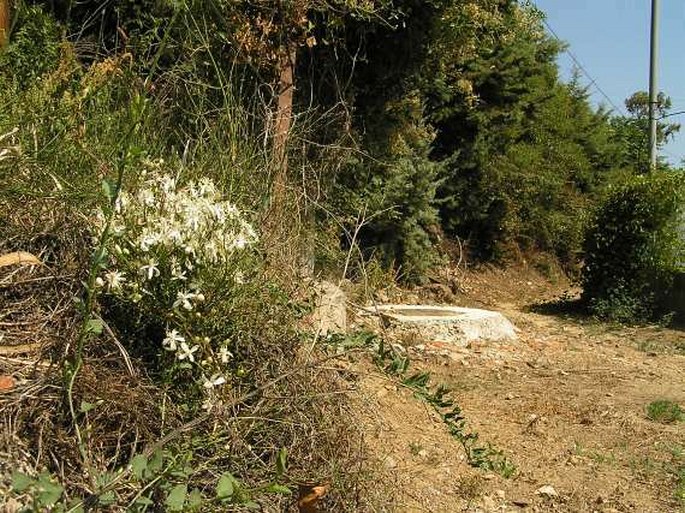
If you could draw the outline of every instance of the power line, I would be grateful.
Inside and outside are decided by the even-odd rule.
[[[626,115],[622,108],[618,107],[599,85],[597,81],[587,70],[576,56],[568,48],[564,48],[563,52],[567,53],[574,63],[590,81],[590,86],[594,86],[604,99],[609,103],[612,108],[624,116]],[[560,38],[544,17],[543,22],[545,26],[554,38],[565,46],[567,46],[566,42]]]
[[[589,86],[590,87],[594,86],[600,94],[609,104],[612,108],[623,116],[628,117],[624,110],[616,105],[616,104],[601,87],[593,76],[589,73],[585,67],[573,52],[567,48],[568,44],[560,37],[549,23],[545,17],[542,18],[543,23],[549,32],[558,42],[562,43],[564,48],[563,50],[572,60],[577,67],[586,77],[590,81]],[[678,156],[669,151],[662,147],[660,151],[675,159],[682,159],[682,156]],[[662,117],[661,119],[673,116],[685,114],[685,111],[678,111]],[[532,2],[536,9],[542,12],[545,12],[533,2]]]

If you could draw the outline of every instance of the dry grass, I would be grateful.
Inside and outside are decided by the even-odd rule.
[[[8,266],[0,268],[0,375],[13,377],[14,387],[0,395],[0,489],[8,491],[12,471],[19,470],[33,476],[46,469],[58,478],[70,497],[85,497],[95,492],[93,477],[86,472],[112,472],[126,467],[133,455],[164,445],[171,453],[190,456],[189,484],[208,491],[209,496],[221,472],[229,470],[251,488],[274,480],[275,457],[281,449],[287,449],[290,464],[284,482],[294,490],[312,485],[331,485],[320,511],[385,511],[390,500],[373,477],[373,463],[365,459],[362,428],[349,421],[355,417],[346,396],[356,389],[335,364],[338,356],[329,357],[306,343],[294,330],[267,324],[253,331],[247,350],[240,357],[250,369],[250,379],[235,387],[223,401],[229,406],[204,416],[189,416],[178,402],[179,395],[157,385],[143,360],[127,355],[127,341],[118,335],[115,327],[105,330],[86,350],[84,366],[78,377],[74,391],[76,407],[88,402],[96,407],[80,415],[89,461],[82,460],[64,398],[63,365],[73,351],[81,319],[73,299],[82,293],[83,270],[87,268],[89,240],[75,212],[70,212],[63,203],[50,201],[41,205],[36,199],[3,220],[0,254],[19,250],[32,252],[45,263],[40,266]],[[113,486],[119,505],[110,509],[121,512],[141,487],[123,478]],[[296,511],[294,498],[262,494],[257,500],[269,511]]]

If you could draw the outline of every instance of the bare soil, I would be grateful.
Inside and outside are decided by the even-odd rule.
[[[663,424],[648,419],[645,408],[653,401],[667,398],[685,407],[685,332],[661,327],[620,327],[601,323],[560,309],[535,307],[560,296],[569,285],[559,277],[555,284],[527,268],[503,270],[490,268],[458,275],[460,292],[450,293],[447,284],[436,289],[453,304],[500,310],[520,329],[517,342],[472,344],[466,350],[414,339],[408,348],[414,370],[430,370],[434,383],[447,383],[468,420],[468,427],[479,434],[480,439],[503,451],[516,467],[516,474],[509,479],[470,466],[460,443],[452,437],[433,408],[408,390],[363,362],[356,362],[365,403],[362,417],[371,449],[395,478],[394,488],[399,512],[493,512],[497,511],[622,512],[685,512],[685,474],[685,422]],[[429,291],[416,291],[416,297],[403,297],[404,302],[435,299],[435,286]],[[539,491],[545,486],[554,488],[547,495]]]

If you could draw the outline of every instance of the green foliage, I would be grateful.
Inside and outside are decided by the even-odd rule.
[[[678,422],[678,421],[685,420],[685,411],[676,403],[670,400],[663,399],[661,400],[653,401],[646,407],[647,415],[650,420],[666,424]]]
[[[625,103],[629,116],[615,116],[610,119],[612,149],[611,153],[615,166],[621,168],[631,168],[636,172],[643,173],[649,171],[649,146],[648,142],[649,126],[649,94],[643,91],[638,91],[626,99]],[[661,121],[657,121],[657,147],[661,149],[680,129],[680,125],[676,123],[668,123]],[[656,113],[657,119],[661,119],[668,115],[671,105],[671,99],[663,93],[659,93]],[[662,158],[658,163],[660,167],[667,167]]]
[[[469,430],[467,426],[467,420],[461,408],[452,398],[450,389],[443,384],[435,386],[431,385],[431,376],[429,372],[409,373],[410,359],[406,356],[401,355],[393,348],[386,345],[385,341],[367,333],[357,333],[330,341],[334,343],[346,347],[356,347],[361,343],[374,348],[373,361],[386,373],[401,380],[402,385],[412,390],[417,397],[431,405],[440,416],[452,436],[462,444],[470,465],[483,470],[496,472],[506,478],[512,477],[516,471],[516,467],[501,450],[494,448],[489,442],[484,444],[480,443],[478,433]]]
[[[575,81],[568,85],[558,82],[555,58],[562,47],[545,33],[541,21],[541,14],[532,7],[518,5],[514,2],[483,2],[452,4],[435,27],[431,45],[436,48],[427,58],[422,87],[427,103],[428,120],[437,133],[432,146],[432,157],[443,162],[438,196],[442,224],[448,234],[468,240],[473,253],[482,257],[499,259],[508,256],[511,250],[540,250],[554,254],[567,266],[572,267],[577,261],[581,244],[585,209],[598,181],[598,174],[609,165],[601,157],[607,142],[606,114],[590,109],[586,93]],[[486,43],[473,46],[476,51],[466,52],[462,48],[469,45],[469,36]],[[454,34],[454,26],[459,26],[462,32]]]
[[[435,250],[436,230],[439,224],[435,202],[437,183],[438,166],[428,160],[425,150],[412,148],[404,133],[385,134],[390,142],[388,148],[373,159],[360,159],[348,167],[334,195],[342,200],[337,204],[337,210],[343,213],[349,224],[349,231],[355,231],[354,223],[363,223],[358,241],[368,256],[374,255],[388,267],[397,267],[405,281],[417,282],[422,280],[428,270],[439,261]],[[419,131],[418,127],[406,130]]]
[[[685,204],[685,177],[679,172],[661,172],[651,175],[636,177],[611,190],[597,212],[585,241],[585,263],[582,276],[583,298],[596,315],[622,322],[638,321],[653,318],[658,314],[660,304],[668,294],[675,274],[684,262],[685,241],[682,235],[682,215]]]
[[[5,50],[0,53],[0,76],[15,84],[21,85],[30,83],[40,79],[43,74],[56,68],[59,62],[61,38],[61,30],[56,21],[39,6],[30,6],[19,0],[16,15],[18,21],[11,35],[12,44]]]

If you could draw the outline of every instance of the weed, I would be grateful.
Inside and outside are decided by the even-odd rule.
[[[676,403],[670,400],[664,399],[651,402],[646,409],[648,418],[653,421],[668,424],[677,422],[685,419],[685,411]]]
[[[403,385],[413,391],[416,397],[429,403],[440,416],[452,437],[461,443],[471,466],[484,470],[496,472],[506,478],[512,477],[516,471],[515,465],[506,457],[502,451],[495,448],[489,443],[480,443],[478,433],[471,431],[467,428],[467,421],[461,409],[451,397],[451,390],[443,384],[432,386],[430,373],[424,372],[409,374],[410,359],[397,353],[392,347],[388,347],[384,340],[372,334],[353,334],[348,337],[355,342],[346,342],[358,344],[362,339],[374,349],[374,362],[387,374],[400,380]],[[344,344],[347,337],[342,337],[340,342]]]
[[[413,456],[418,456],[421,452],[423,450],[423,446],[419,443],[415,442],[410,442],[409,447],[410,451]]]

